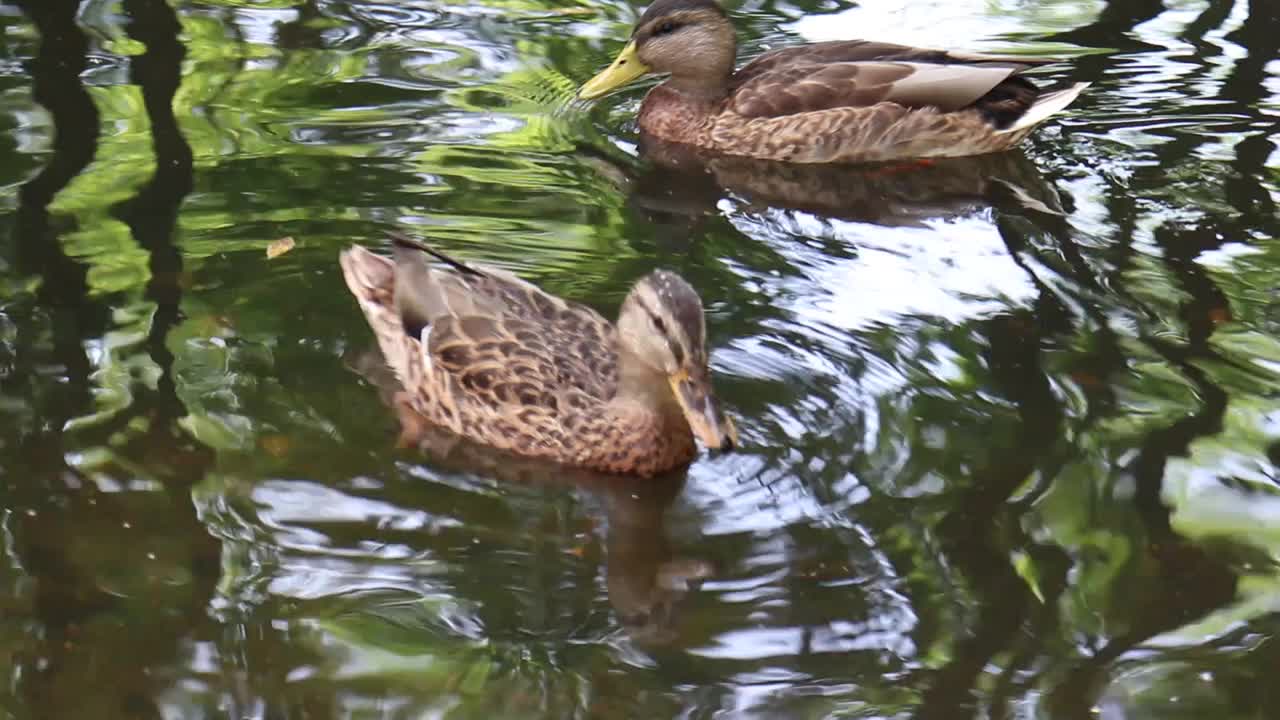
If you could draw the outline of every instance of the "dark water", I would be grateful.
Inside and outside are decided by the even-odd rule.
[[[797,170],[738,162],[685,172],[636,158],[635,91],[586,109],[568,98],[619,47],[635,12],[622,2],[245,0],[25,0],[0,6],[0,715],[4,717],[771,718],[1280,718],[1280,401],[1280,59],[1280,7],[1271,0],[964,0],[755,2],[734,9],[747,53],[784,43],[854,36],[977,49],[1029,48],[1075,59],[1043,74],[1043,82],[1092,80],[1094,88],[1016,154],[920,167]],[[680,270],[705,297],[719,385],[746,447],[653,483],[486,465],[401,451],[367,355],[373,340],[341,280],[335,256],[352,241],[379,246],[387,228],[409,228],[465,258],[499,264],[612,315],[629,282],[658,265]],[[266,246],[287,235],[297,248],[268,260]]]

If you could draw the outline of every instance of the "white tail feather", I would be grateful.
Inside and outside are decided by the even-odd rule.
[[[1073,85],[1072,87],[1042,95],[1017,121],[1007,128],[1001,130],[996,134],[1024,133],[1070,105],[1090,83],[1086,82],[1081,82]]]

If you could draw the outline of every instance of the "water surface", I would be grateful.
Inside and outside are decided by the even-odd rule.
[[[7,717],[778,718],[1263,719],[1280,714],[1273,673],[1280,662],[1280,217],[1280,18],[1271,0],[928,0],[733,4],[745,55],[789,43],[852,37],[1071,58],[1036,74],[1041,83],[1094,82],[1078,103],[1012,154],[919,166],[798,169],[739,162],[673,169],[663,148],[637,148],[635,90],[586,107],[570,97],[623,44],[638,9],[618,1],[20,0],[0,6],[0,551],[0,706]],[[656,267],[677,269],[703,294],[717,383],[745,446],[651,483],[399,449],[367,328],[342,281],[335,257],[353,241],[380,248],[395,227],[425,236],[462,258],[499,265],[612,316],[631,282]],[[296,248],[269,260],[267,246],[287,236]]]

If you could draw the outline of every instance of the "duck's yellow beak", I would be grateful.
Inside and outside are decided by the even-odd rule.
[[[695,436],[710,449],[730,450],[739,444],[736,428],[730,419],[724,415],[712,390],[709,373],[705,370],[696,371],[692,376],[687,369],[682,369],[669,377],[670,385],[687,421]]]
[[[577,96],[581,99],[592,99],[600,97],[612,90],[621,87],[651,71],[641,62],[636,51],[636,44],[634,40],[626,45],[609,67],[599,73],[580,88]]]

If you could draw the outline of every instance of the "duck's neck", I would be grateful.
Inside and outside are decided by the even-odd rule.
[[[688,425],[674,396],[667,378],[664,374],[652,368],[638,357],[625,349],[620,349],[618,357],[619,380],[615,403],[629,404],[643,409],[658,417],[665,423],[675,423],[667,426],[670,430],[683,429],[687,432]]]
[[[674,77],[652,89],[646,96],[641,106],[638,119],[641,130],[653,136],[671,141],[694,144],[706,144],[702,136],[710,132],[713,118],[719,113],[727,95],[726,84],[687,86],[682,85],[678,79]]]
[[[731,65],[710,75],[701,73],[690,75],[672,74],[662,85],[678,93],[688,100],[715,103],[722,101],[728,94],[728,90],[734,70]]]
[[[610,423],[621,435],[629,440],[622,452],[631,458],[628,464],[629,471],[647,475],[665,471],[688,462],[697,452],[691,430],[671,390],[667,379],[663,374],[652,369],[638,358],[625,350],[619,350],[619,382],[616,396],[608,404],[606,412]]]

